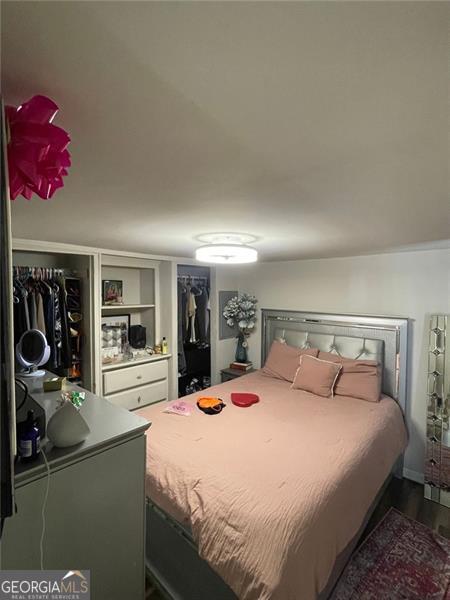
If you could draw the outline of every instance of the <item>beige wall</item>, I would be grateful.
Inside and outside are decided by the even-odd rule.
[[[239,290],[255,294],[259,301],[259,308],[290,309],[409,317],[412,322],[412,335],[410,341],[410,353],[409,404],[407,412],[407,420],[411,439],[406,455],[405,466],[407,475],[418,478],[423,472],[425,428],[427,354],[427,316],[432,313],[450,313],[450,249],[343,258],[263,263],[233,269]],[[260,357],[260,328],[250,339],[250,359],[258,366]],[[221,342],[218,351],[225,350],[225,343]]]

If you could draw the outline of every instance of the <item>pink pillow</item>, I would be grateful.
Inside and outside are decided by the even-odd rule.
[[[263,373],[272,377],[292,382],[294,378],[299,365],[300,357],[306,355],[317,357],[319,352],[318,349],[302,349],[287,345],[278,341],[273,341],[264,366],[262,370]]]
[[[319,358],[341,364],[343,368],[337,380],[334,392],[336,395],[352,397],[372,402],[378,402],[380,398],[381,388],[381,367],[377,361],[369,360],[357,360],[341,357],[335,354],[324,352],[319,352]]]
[[[293,389],[301,389],[323,397],[328,397],[333,396],[333,389],[342,367],[341,365],[309,356],[302,356],[300,360],[300,364],[291,387]]]

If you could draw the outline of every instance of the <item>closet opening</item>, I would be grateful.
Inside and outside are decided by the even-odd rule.
[[[14,344],[16,345],[23,333],[30,329],[38,329],[44,334],[50,349],[49,361],[41,367],[89,390],[93,390],[94,384],[92,334],[93,322],[91,284],[91,256],[81,255],[13,250],[13,300],[14,322]]]
[[[190,265],[178,265],[177,274],[178,320],[178,393],[179,397],[210,387],[211,383],[211,364],[210,289],[210,267]]]

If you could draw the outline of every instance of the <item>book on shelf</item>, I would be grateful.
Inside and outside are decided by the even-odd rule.
[[[233,362],[230,364],[230,368],[233,369],[239,370],[246,371],[250,370],[252,367],[252,362],[241,363],[239,362]]]

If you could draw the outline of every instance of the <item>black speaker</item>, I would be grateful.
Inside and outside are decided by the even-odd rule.
[[[133,348],[138,349],[145,348],[146,344],[146,328],[141,325],[132,325],[129,329],[129,343]]]

